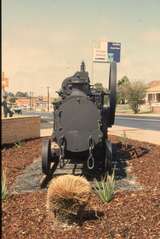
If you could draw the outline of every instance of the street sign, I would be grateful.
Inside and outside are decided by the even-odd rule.
[[[107,60],[107,52],[105,48],[94,48],[93,51],[93,62],[106,62]]]
[[[108,42],[108,50],[107,48],[108,56],[108,60],[110,61],[114,61],[118,63],[119,61],[120,63],[120,55],[121,47],[121,43],[112,42]]]

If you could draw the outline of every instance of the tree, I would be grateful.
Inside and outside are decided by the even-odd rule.
[[[9,92],[7,94],[8,99],[11,104],[14,104],[16,102],[16,98],[14,94],[15,93]]]
[[[118,87],[124,86],[128,84],[130,82],[128,77],[127,76],[123,76],[122,79],[121,78],[118,82]]]
[[[106,92],[107,90],[108,89],[104,88],[102,83],[97,82],[97,83],[94,84],[94,86],[97,90]],[[104,104],[107,105],[108,105],[109,100],[107,95],[104,95]]]
[[[139,81],[133,82],[128,84],[126,90],[127,88],[126,94],[128,103],[131,108],[135,114],[139,112],[139,106],[143,103],[146,93],[146,89],[147,89],[146,85],[142,82]]]
[[[119,80],[118,83],[117,98],[117,103],[121,104],[125,104],[126,102],[126,95],[127,87],[130,82],[127,76],[123,76],[125,77],[121,77],[123,78]]]
[[[13,104],[16,102],[16,97],[10,97],[9,100],[10,103]]]
[[[27,92],[24,92],[18,91],[15,96],[18,97],[29,97]]]
[[[94,87],[98,90],[103,90],[104,92],[105,89],[102,84],[102,83],[97,82],[97,83],[94,84]]]
[[[60,97],[54,97],[52,103],[54,105],[55,105],[59,102],[61,101]]]
[[[14,93],[10,92],[8,92],[7,95],[9,97],[15,97]]]

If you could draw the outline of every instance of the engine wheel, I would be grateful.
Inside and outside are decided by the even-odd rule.
[[[50,173],[50,169],[52,160],[51,145],[51,139],[46,139],[48,140],[44,140],[42,144],[42,171],[44,174],[49,175]]]
[[[106,140],[106,146],[105,161],[105,172],[107,170],[110,175],[112,172],[112,145],[110,141]]]

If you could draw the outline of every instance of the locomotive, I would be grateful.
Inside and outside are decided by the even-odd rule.
[[[86,165],[89,171],[99,167],[104,171],[111,171],[112,167],[112,145],[108,138],[107,130],[114,124],[116,103],[116,87],[117,69],[116,62],[110,62],[109,81],[109,85],[108,90],[97,89],[92,85],[90,83],[89,75],[85,68],[85,63],[81,62],[80,71],[76,72],[73,76],[67,78],[62,82],[61,89],[57,92],[59,96],[59,100],[53,103],[54,108],[53,133],[51,137],[43,141],[42,150],[42,170],[44,174],[49,175],[51,170],[51,164],[58,161],[60,168],[64,167],[66,159],[72,159],[81,158]],[[58,145],[58,150],[51,146],[54,144]],[[108,99],[108,103],[106,106],[104,100],[106,98]]]

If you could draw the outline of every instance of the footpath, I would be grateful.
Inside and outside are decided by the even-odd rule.
[[[160,131],[147,130],[136,128],[121,126],[114,125],[111,129],[110,127],[108,131],[110,135],[114,135],[122,137],[124,137],[125,134],[126,136],[126,137],[131,139],[146,142],[160,145]]]
[[[115,125],[111,127],[113,128],[109,128],[109,134],[110,134],[123,137],[125,134],[127,138],[129,138],[135,140],[147,142],[160,145],[160,131],[148,130],[147,130],[136,128],[121,126]],[[136,115],[132,113],[116,113],[116,116],[122,116],[132,118],[142,118],[140,117],[147,118],[160,118],[160,114],[158,112],[157,114],[151,113],[146,113],[136,114]]]
[[[116,126],[111,126],[113,127],[108,129],[110,130],[108,131],[110,135],[114,135],[122,137],[123,137],[125,134],[127,138],[133,139],[135,140],[147,142],[160,145],[160,131],[145,130],[137,128],[126,127],[120,126],[114,125]],[[51,128],[47,128],[49,129],[41,129],[40,134],[41,137],[51,136],[52,134],[53,129]]]

